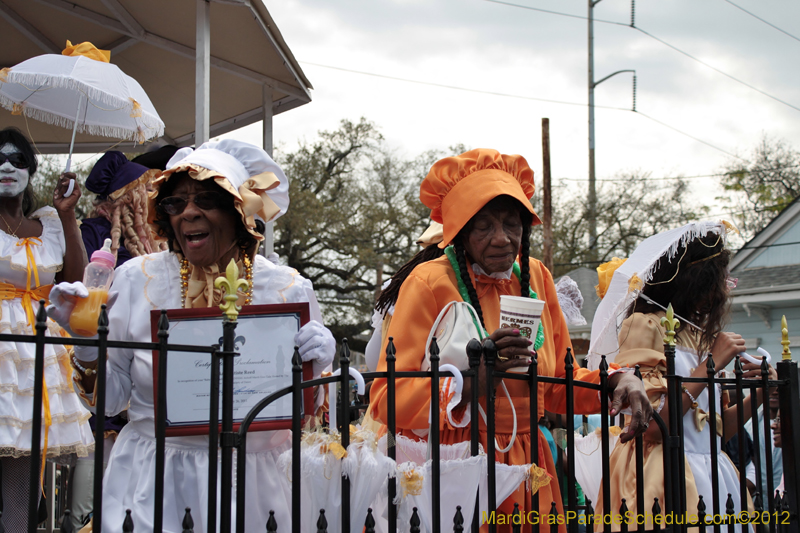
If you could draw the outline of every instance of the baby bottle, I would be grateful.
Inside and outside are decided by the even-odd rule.
[[[100,313],[101,305],[107,302],[109,288],[112,282],[116,260],[110,250],[111,244],[111,239],[105,239],[102,249],[94,252],[91,257],[91,261],[87,266],[84,273],[83,282],[89,293],[88,298],[79,298],[70,317],[70,327],[76,335],[89,337],[97,334],[98,324],[98,318]]]

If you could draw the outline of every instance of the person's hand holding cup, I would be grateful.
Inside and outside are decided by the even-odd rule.
[[[545,305],[544,301],[520,296],[500,295],[500,328],[512,328],[520,331],[520,336],[530,339],[532,351],[535,342],[541,320],[541,316]],[[530,360],[529,358],[520,358],[520,365],[510,368],[509,372],[527,372]]]

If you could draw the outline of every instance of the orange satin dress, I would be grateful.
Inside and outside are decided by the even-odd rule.
[[[382,351],[377,371],[386,371],[385,350],[389,335],[394,338],[397,371],[418,371],[424,356],[424,348],[431,328],[440,310],[452,300],[461,301],[455,274],[447,256],[417,266],[402,285]],[[505,380],[517,414],[517,434],[512,449],[504,454],[497,453],[497,462],[515,465],[533,463],[545,468],[552,477],[551,483],[539,489],[540,517],[548,514],[554,500],[559,513],[563,516],[562,501],[553,460],[547,443],[537,426],[539,457],[532,460],[529,412],[529,387],[526,381]],[[539,376],[565,377],[565,352],[571,345],[568,328],[560,308],[551,274],[539,260],[530,259],[530,287],[546,304],[542,317],[545,341],[538,353]],[[398,433],[418,440],[422,439],[411,430],[429,430],[430,384],[428,379],[403,378],[396,381],[397,410],[396,417]],[[510,280],[496,280],[483,275],[476,278],[470,267],[470,276],[477,291],[487,331],[494,332],[499,326],[499,309],[500,295],[521,295],[520,283],[513,274]],[[541,383],[538,392],[538,421],[545,409],[558,413],[566,413],[566,386]],[[496,441],[504,449],[510,441],[513,421],[507,397],[498,388],[496,404]],[[446,421],[446,408],[443,403],[440,419],[441,444],[451,444],[470,440],[470,427],[456,428]],[[598,391],[575,387],[575,414],[597,413],[600,408]],[[386,396],[386,379],[376,379],[370,391],[374,417],[385,423],[387,419]],[[527,516],[531,508],[531,497],[523,485],[498,507],[498,513],[511,515],[516,501]],[[580,368],[573,362],[574,379],[599,383],[599,372]],[[480,440],[485,449],[487,445],[486,425],[480,419]],[[510,526],[499,526],[497,531],[511,531]],[[539,529],[549,532],[550,526],[545,523]],[[457,420],[464,414],[453,412],[453,418]],[[566,526],[559,524],[559,531],[566,532]]]

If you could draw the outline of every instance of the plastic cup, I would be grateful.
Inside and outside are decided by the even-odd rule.
[[[499,323],[501,328],[514,328],[519,330],[522,336],[530,339],[535,340],[538,331],[545,302],[541,300],[518,296],[500,295],[500,319]],[[517,372],[527,372],[527,365],[525,366],[511,369],[510,371]]]

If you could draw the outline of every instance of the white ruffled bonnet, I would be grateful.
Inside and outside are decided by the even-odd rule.
[[[282,170],[263,149],[251,144],[230,139],[219,141],[208,141],[195,150],[189,147],[178,150],[170,160],[165,171],[153,182],[154,191],[151,195],[149,217],[151,224],[156,216],[155,201],[158,190],[174,173],[186,171],[194,179],[201,181],[211,179],[235,198],[235,206],[248,230],[259,240],[263,238],[255,229],[255,216],[261,217],[265,221],[274,221],[288,210],[289,202],[289,186],[287,178]]]

